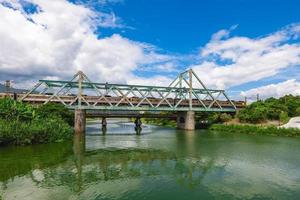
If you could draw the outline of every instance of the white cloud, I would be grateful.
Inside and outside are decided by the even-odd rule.
[[[275,84],[272,84],[256,88],[248,90],[248,91],[241,92],[241,96],[245,96],[249,98],[256,98],[256,95],[259,94],[260,98],[264,99],[270,97],[279,97],[290,94],[295,95],[300,95],[300,82],[296,81],[295,79],[291,79],[286,81]]]
[[[211,38],[213,38],[210,40],[215,41],[227,38],[229,37],[231,31],[232,31],[238,27],[238,25],[235,25],[231,27],[230,28],[229,30],[225,29],[220,30],[214,34],[213,34]]]
[[[39,0],[33,0],[27,1],[38,6],[37,12],[27,14],[23,7],[25,1],[15,0],[0,0],[0,80],[14,79],[16,84],[21,83],[27,85],[34,83],[38,79],[70,79],[76,71],[82,69],[94,82],[119,82],[135,84],[160,85],[168,85],[172,79],[165,76],[137,76],[135,72],[158,74],[162,72],[173,76],[178,73],[179,65],[183,63],[194,63],[200,59],[202,63],[191,66],[206,85],[213,88],[227,88],[277,75],[281,70],[300,66],[300,45],[298,40],[300,35],[300,24],[292,24],[279,31],[259,38],[237,37],[230,37],[230,33],[238,26],[233,26],[228,30],[223,29],[212,35],[212,39],[203,47],[197,59],[192,55],[171,55],[150,44],[133,41],[116,34],[109,37],[101,37],[101,28],[113,28],[124,27],[119,18],[112,12],[103,12],[95,11],[92,7],[93,1],[89,1],[88,5],[84,5],[81,0],[76,1],[76,4],[63,0],[53,0],[49,1]],[[97,0],[98,4],[104,5],[123,1],[121,0]],[[100,38],[94,31],[100,27]]]
[[[223,88],[227,88],[249,82],[258,80],[278,74],[281,70],[292,66],[296,66],[300,64],[300,44],[292,41],[300,35],[300,24],[293,24],[279,31],[260,38],[235,37],[229,38],[229,31],[223,30],[213,35],[212,39],[201,51],[201,56],[204,61],[200,64],[192,66],[203,81],[211,87]]]
[[[22,9],[22,5],[17,1],[5,1],[6,4],[12,4],[8,7],[0,3],[0,79],[6,79],[13,78],[16,83],[23,81],[27,83],[32,82],[45,77],[49,78],[53,77],[63,79],[69,79],[77,70],[82,69],[93,81],[102,82],[127,82],[135,78],[134,71],[138,68],[139,64],[153,64],[170,60],[169,56],[158,54],[153,46],[129,40],[117,34],[107,37],[99,39],[94,32],[96,26],[104,27],[111,26],[116,26],[114,20],[109,20],[109,17],[102,17],[110,14],[100,12],[96,13],[90,9],[81,5],[74,4],[64,0],[53,0],[49,1],[39,0],[32,0],[31,2],[39,7],[39,12],[31,13],[27,13]]]

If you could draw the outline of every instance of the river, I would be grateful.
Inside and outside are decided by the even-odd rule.
[[[135,135],[133,124],[122,121],[109,121],[106,135],[102,135],[99,123],[89,121],[86,136],[75,135],[74,140],[70,142],[20,147],[0,147],[0,199],[40,200],[45,199],[53,200],[60,199],[122,199],[139,200],[144,199],[165,200],[186,199],[190,200],[197,199],[300,199],[300,138],[244,135],[210,132],[203,130],[188,132],[167,128],[145,125],[140,135]]]

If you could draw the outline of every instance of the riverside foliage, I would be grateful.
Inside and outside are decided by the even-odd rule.
[[[71,112],[66,109],[63,105],[55,104],[48,104],[35,107],[29,104],[24,103],[15,101],[7,98],[3,98],[5,99],[0,99],[0,145],[4,145],[11,144],[20,145],[40,143],[45,143],[62,141],[67,139],[71,137],[73,132],[72,126],[73,120],[73,116]]]
[[[210,130],[224,133],[233,134],[239,133],[243,134],[258,135],[267,135],[280,136],[284,136],[293,137],[300,136],[300,129],[294,128],[287,128],[289,129],[283,128],[279,128],[275,126],[266,126],[262,127],[253,125],[230,125],[214,124],[208,129]]]
[[[258,101],[253,103],[249,105],[245,108],[239,111],[238,116],[237,114],[238,119],[242,122],[253,123],[259,123],[263,122],[267,120],[279,120],[284,123],[288,122],[289,117],[293,117],[298,116],[300,115],[300,97],[298,96],[287,95],[277,99],[273,98],[269,98],[264,101]]]
[[[141,120],[143,121],[143,123],[151,124],[160,126],[171,127],[173,128],[177,126],[177,124],[175,120],[160,118],[154,118],[150,119],[146,118]]]

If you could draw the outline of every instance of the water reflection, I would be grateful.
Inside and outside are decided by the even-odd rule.
[[[296,139],[282,138],[242,136],[237,137],[219,134],[214,134],[201,131],[192,132],[176,131],[171,129],[155,128],[152,133],[139,136],[134,135],[106,135],[90,133],[86,136],[79,134],[74,135],[73,146],[65,144],[45,146],[27,152],[18,150],[0,151],[0,174],[1,178],[0,193],[4,199],[152,199],[246,199],[265,198],[280,199],[298,199],[300,195],[300,174],[299,170],[300,162],[299,157],[294,157],[292,153],[300,150],[300,141]],[[17,162],[20,156],[26,157],[29,161],[24,170]],[[69,152],[64,154],[63,159],[56,151]],[[5,161],[10,158],[10,164]],[[52,159],[50,163],[46,158]],[[120,129],[117,124],[115,129]]]
[[[0,147],[0,182],[8,182],[11,178],[25,175],[32,171],[36,169],[42,170],[48,167],[54,166],[61,162],[64,162],[68,157],[72,155],[72,142],[68,142],[64,143],[58,143],[43,145],[38,145],[19,147]]]
[[[82,165],[84,164],[85,146],[85,135],[83,134],[78,133],[74,135],[73,144],[74,159],[76,168],[76,178],[75,191],[78,192],[82,190],[82,184],[83,186],[82,177]]]
[[[142,129],[141,127],[135,127],[135,130],[137,135],[141,135]]]
[[[105,135],[106,135],[107,131],[107,127],[105,126],[106,127],[102,127],[102,134]]]
[[[103,181],[108,181],[156,176],[163,176],[168,175],[181,185],[188,185],[190,189],[200,184],[202,179],[204,178],[206,174],[212,167],[217,168],[213,164],[215,160],[203,161],[205,160],[187,159],[179,158],[176,154],[167,151],[151,149],[138,149],[116,150],[108,150],[102,149],[85,153],[83,152],[84,146],[82,142],[78,141],[76,145],[74,143],[74,157],[76,168],[76,178],[78,186],[75,190],[79,189],[78,191],[84,188],[84,186]],[[217,166],[218,170],[222,170],[223,166]],[[83,186],[81,180],[85,180]],[[78,137],[76,139],[83,139],[82,137]],[[92,179],[88,177],[93,177]]]
[[[135,135],[147,134],[151,133],[153,130],[154,126],[146,125],[141,124],[141,120],[137,120],[133,122],[127,119],[106,119],[105,122],[105,126],[103,126],[103,122],[102,120],[102,125],[100,124],[100,120],[96,120],[88,121],[87,132],[88,135],[107,135],[105,134],[114,135],[130,135],[137,134]]]

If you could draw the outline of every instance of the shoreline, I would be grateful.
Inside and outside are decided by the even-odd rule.
[[[296,128],[288,128],[273,126],[265,126],[245,125],[233,125],[217,124],[213,124],[208,130],[221,132],[225,132],[231,134],[239,133],[251,135],[264,135],[275,136],[294,137],[300,137],[300,129]]]

